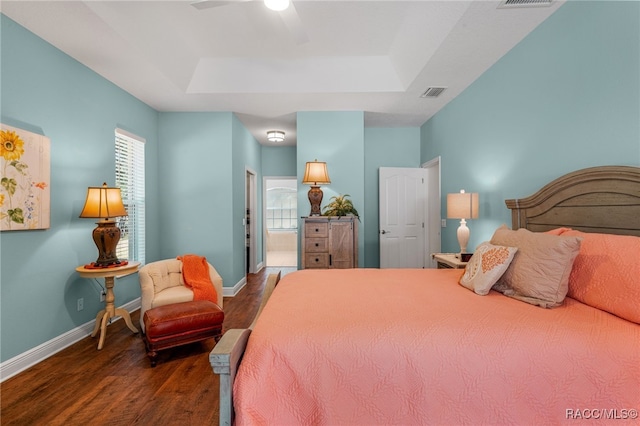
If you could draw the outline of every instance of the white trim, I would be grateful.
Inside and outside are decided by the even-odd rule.
[[[246,275],[233,287],[223,287],[223,297],[234,297],[245,287],[246,283]],[[260,262],[257,266],[257,270],[256,273],[258,273],[265,267],[264,262]]]
[[[439,164],[441,160],[441,156],[438,156],[424,163],[422,163],[421,168],[426,168]]]
[[[245,215],[248,209],[250,213],[249,234],[249,258],[245,260],[248,265],[248,273],[257,273],[257,218],[258,214],[257,207],[257,173],[252,169],[245,165]],[[247,189],[247,182],[249,187],[248,193],[246,193]],[[245,235],[246,233],[246,226],[245,228]]]
[[[240,290],[242,290],[246,284],[246,276],[245,276],[237,283],[232,287],[223,287],[223,296],[226,297],[233,297],[237,295]]]
[[[146,139],[122,129],[116,127],[115,131],[115,135],[121,135],[138,141],[144,143],[146,143]]]
[[[430,169],[437,168],[437,193],[435,194],[427,188],[428,196],[426,212],[427,228],[427,234],[428,238],[425,242],[425,264],[433,268],[437,268],[437,263],[431,254],[441,252],[441,227],[442,220],[441,215],[441,156],[438,156],[420,165],[423,169]],[[433,236],[437,235],[438,243],[433,242]],[[429,180],[429,188],[432,184]],[[437,217],[437,224],[434,222]]]
[[[95,319],[39,345],[0,364],[0,383],[12,377],[34,365],[50,357],[60,351],[83,339],[92,333],[95,323]],[[130,312],[140,309],[140,298],[137,298],[120,307]],[[113,318],[112,322],[122,318],[118,316]]]

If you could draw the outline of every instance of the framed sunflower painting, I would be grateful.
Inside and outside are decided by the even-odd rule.
[[[50,139],[44,136],[6,125],[0,123],[0,231],[47,229],[50,227]]]

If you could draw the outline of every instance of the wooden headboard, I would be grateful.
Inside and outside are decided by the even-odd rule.
[[[567,227],[586,232],[591,232],[640,236],[640,167],[624,166],[602,166],[583,169],[565,175],[551,182],[534,194],[526,198],[505,200],[507,207],[512,210],[512,229],[525,228],[532,231],[541,232],[560,227]]]

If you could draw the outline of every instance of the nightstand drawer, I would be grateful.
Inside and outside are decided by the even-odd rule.
[[[305,268],[309,269],[314,268],[325,269],[329,267],[329,253],[320,253],[312,254],[310,253],[305,255]]]
[[[328,223],[326,222],[320,223],[322,222],[305,222],[305,238],[314,238],[321,237],[325,238],[328,237]]]
[[[305,246],[305,251],[309,253],[328,253],[328,238],[306,238],[304,242]]]

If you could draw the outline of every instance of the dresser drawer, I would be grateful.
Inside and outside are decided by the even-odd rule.
[[[305,251],[309,253],[328,253],[328,238],[306,238],[304,242],[305,246]]]
[[[309,253],[305,255],[305,268],[310,269],[314,268],[325,269],[329,267],[329,253],[317,253],[313,254]]]
[[[315,238],[320,237],[324,238],[328,237],[328,222],[319,223],[321,222],[305,222],[305,238]]]

